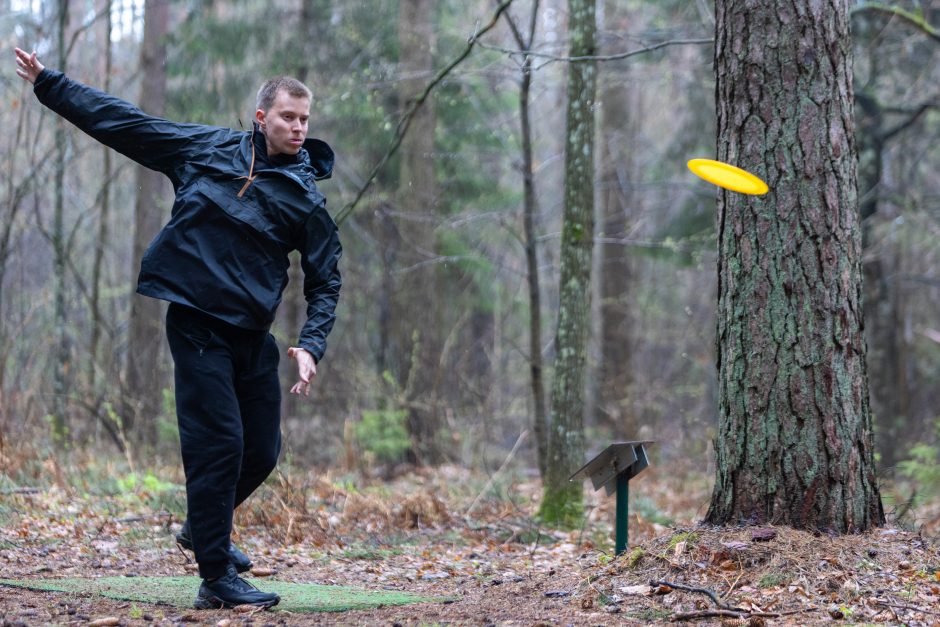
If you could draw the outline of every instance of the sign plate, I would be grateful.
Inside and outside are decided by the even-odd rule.
[[[649,444],[653,441],[627,441],[612,444],[582,467],[569,478],[570,482],[578,478],[590,478],[595,491],[604,487],[608,495],[612,495],[616,489],[616,478],[622,474],[626,474],[627,480],[632,479],[648,466],[648,459],[645,451],[644,444]]]

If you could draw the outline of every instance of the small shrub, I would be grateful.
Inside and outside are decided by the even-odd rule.
[[[363,452],[371,453],[377,461],[385,463],[394,463],[403,459],[412,444],[406,426],[407,413],[403,410],[377,410],[363,412],[361,421],[355,425],[354,430],[356,439]]]

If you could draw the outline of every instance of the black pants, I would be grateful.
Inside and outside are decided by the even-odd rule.
[[[278,373],[279,352],[273,338],[268,332],[242,329],[185,306],[170,304],[166,320],[167,337],[175,365],[176,406],[186,485],[188,514],[195,556],[202,578],[223,576],[229,562],[228,554],[234,509],[246,499],[274,469],[281,448],[280,419],[281,394]]]

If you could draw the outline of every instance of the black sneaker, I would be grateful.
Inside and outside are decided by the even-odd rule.
[[[232,543],[229,544],[229,559],[237,572],[242,573],[250,571],[253,565],[250,559],[239,549]],[[178,544],[185,550],[193,551],[192,539],[188,520],[183,523],[181,531],[175,537]]]
[[[194,609],[210,609],[231,608],[241,605],[248,605],[263,608],[269,608],[279,604],[280,598],[277,594],[260,591],[247,581],[238,576],[233,565],[229,564],[225,575],[213,580],[203,580],[194,603]]]

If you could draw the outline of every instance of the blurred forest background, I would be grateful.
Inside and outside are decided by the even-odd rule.
[[[134,295],[140,253],[170,213],[172,188],[58,120],[41,106],[14,72],[13,46],[37,51],[45,65],[174,120],[249,128],[257,86],[270,75],[295,74],[314,89],[310,135],[327,140],[339,155],[335,176],[321,185],[334,216],[341,216],[344,285],[335,329],[310,398],[284,398],[284,430],[289,460],[303,466],[390,469],[401,463],[450,464],[494,471],[522,437],[515,460],[536,469],[530,333],[536,323],[545,381],[550,381],[558,307],[568,35],[566,2],[517,0],[477,42],[470,55],[436,84],[398,149],[355,205],[351,205],[392,144],[401,116],[441,69],[460,55],[498,7],[492,0],[0,0],[0,40],[5,60],[0,80],[0,476],[11,481],[14,459],[30,458],[37,474],[44,460],[81,451],[143,465],[177,456],[171,361],[162,332],[163,305]],[[656,439],[652,463],[712,479],[716,422],[715,321],[716,293],[715,188],[693,177],[684,166],[689,158],[715,156],[714,8],[709,0],[597,0],[598,55],[622,57],[597,63],[595,223],[585,427],[589,452],[618,439]],[[859,195],[864,227],[865,314],[871,398],[881,479],[898,487],[898,509],[911,497],[935,498],[940,489],[940,32],[940,2],[899,0],[890,6],[858,2],[853,7]],[[294,341],[304,311],[297,283],[289,286],[273,332],[283,349]],[[520,105],[521,90],[529,89],[534,198],[526,224],[524,139]],[[536,261],[541,316],[532,316],[527,225]],[[282,356],[284,391],[294,374]],[[534,9],[534,39],[527,39]]]

